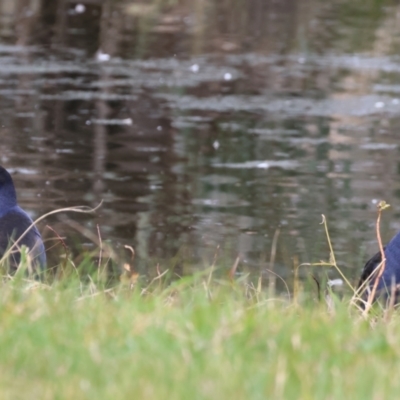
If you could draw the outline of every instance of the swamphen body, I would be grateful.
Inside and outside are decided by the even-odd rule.
[[[377,288],[377,294],[383,294],[381,293],[391,294],[393,285],[398,286],[400,283],[400,233],[399,231],[384,248],[384,251],[386,260],[384,273],[380,279]],[[365,265],[360,279],[359,286],[361,285],[372,275],[369,286],[371,287],[374,283],[378,271],[374,272],[381,263],[382,259],[380,252],[376,253]],[[396,295],[398,298],[399,291],[396,287]]]
[[[0,257],[3,257],[5,252],[26,230],[32,224],[32,220],[22,208],[18,207],[16,193],[13,181],[7,170],[0,166]],[[32,266],[35,270],[42,269],[46,266],[46,255],[41,236],[36,227],[34,225],[18,243],[9,258],[10,267],[15,270],[19,264],[20,260],[20,253],[18,249],[24,245],[29,248],[29,252],[32,262]]]

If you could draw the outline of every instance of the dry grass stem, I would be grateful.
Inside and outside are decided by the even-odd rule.
[[[373,287],[368,297],[363,314],[365,316],[367,315],[370,309],[375,298],[378,285],[381,278],[384,272],[386,264],[386,260],[382,242],[380,231],[380,224],[382,211],[391,206],[384,201],[380,201],[378,205],[378,214],[376,224],[376,232],[379,248],[381,255],[381,261],[377,276],[375,278]]]
[[[276,255],[276,254],[278,239],[280,233],[280,229],[279,228],[275,231],[274,235],[271,248],[271,252],[269,266],[269,270],[272,272],[274,270],[274,266]],[[275,291],[276,285],[276,278],[275,274],[271,274],[269,278],[269,291],[271,295],[273,295]]]

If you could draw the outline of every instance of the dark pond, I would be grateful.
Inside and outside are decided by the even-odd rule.
[[[223,262],[230,264],[240,255],[239,269],[258,272],[267,268],[274,235],[279,232],[274,270],[290,280],[294,261],[313,262],[329,257],[320,214],[326,214],[337,258],[349,276],[355,278],[365,258],[377,250],[374,229],[377,200],[384,199],[393,206],[384,216],[383,236],[386,240],[400,228],[400,55],[400,6],[394,1],[236,0],[80,1],[0,0],[0,162],[14,174],[21,204],[35,216],[63,206],[104,204],[95,216],[72,215],[49,218],[46,223],[71,242],[89,242],[75,222],[96,236],[98,223],[103,239],[110,240],[117,249],[126,244],[135,247],[139,269],[153,268],[156,259],[169,259],[179,253],[188,265],[202,267],[212,261],[218,245]],[[40,227],[46,237],[55,236],[43,223]]]

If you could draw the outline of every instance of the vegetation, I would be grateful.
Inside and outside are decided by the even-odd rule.
[[[129,264],[125,264],[120,282],[110,287],[106,282],[104,271],[108,260],[105,246],[101,244],[101,256],[94,260],[85,257],[79,268],[66,256],[58,268],[59,272],[40,280],[27,278],[29,256],[24,251],[20,268],[14,276],[4,275],[0,290],[0,387],[3,398],[78,399],[136,398],[141,399],[344,399],[369,399],[396,398],[400,387],[397,376],[400,372],[400,316],[393,306],[384,311],[369,304],[361,311],[351,296],[340,298],[329,292],[328,302],[323,301],[316,291],[306,290],[296,281],[291,294],[274,295],[269,284],[260,279],[253,284],[245,275],[238,279],[235,273],[238,259],[226,275],[217,266],[217,256],[208,270],[178,280],[157,268],[157,275],[149,281],[142,280]],[[332,252],[329,262],[320,264],[337,267],[328,234],[329,245]]]
[[[283,296],[274,298],[245,282],[213,279],[210,274],[187,278],[164,285],[162,275],[145,288],[124,283],[108,289],[97,286],[91,278],[84,283],[71,277],[48,284],[26,279],[20,274],[13,278],[4,279],[0,292],[0,385],[4,398],[79,399],[89,398],[104,399],[133,397],[151,399],[227,399],[236,398],[259,399],[355,398],[370,399],[395,397],[399,391],[400,355],[398,340],[400,333],[400,317],[394,312],[390,321],[377,315],[365,317],[345,299],[334,299],[335,306],[328,311],[325,302],[316,302],[310,296],[300,295],[291,300]]]

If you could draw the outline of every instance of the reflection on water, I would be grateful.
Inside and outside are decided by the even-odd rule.
[[[143,270],[150,259],[170,257],[180,252],[195,263],[212,260],[219,244],[226,260],[234,260],[240,253],[244,267],[257,271],[267,267],[273,238],[279,228],[275,271],[286,277],[290,276],[294,257],[305,263],[327,258],[327,248],[320,223],[322,213],[327,216],[337,257],[350,275],[356,276],[366,255],[376,251],[373,226],[376,200],[383,198],[393,206],[383,226],[386,240],[399,227],[400,188],[399,175],[400,69],[397,16],[400,9],[391,2],[295,1],[156,1],[143,3],[111,0],[59,1],[0,0],[0,136],[0,162],[14,173],[22,206],[36,215],[58,207],[105,202],[96,216],[71,216],[97,235],[97,223],[104,238],[135,247]],[[66,221],[55,217],[47,222],[61,234],[71,238],[75,233]]]

